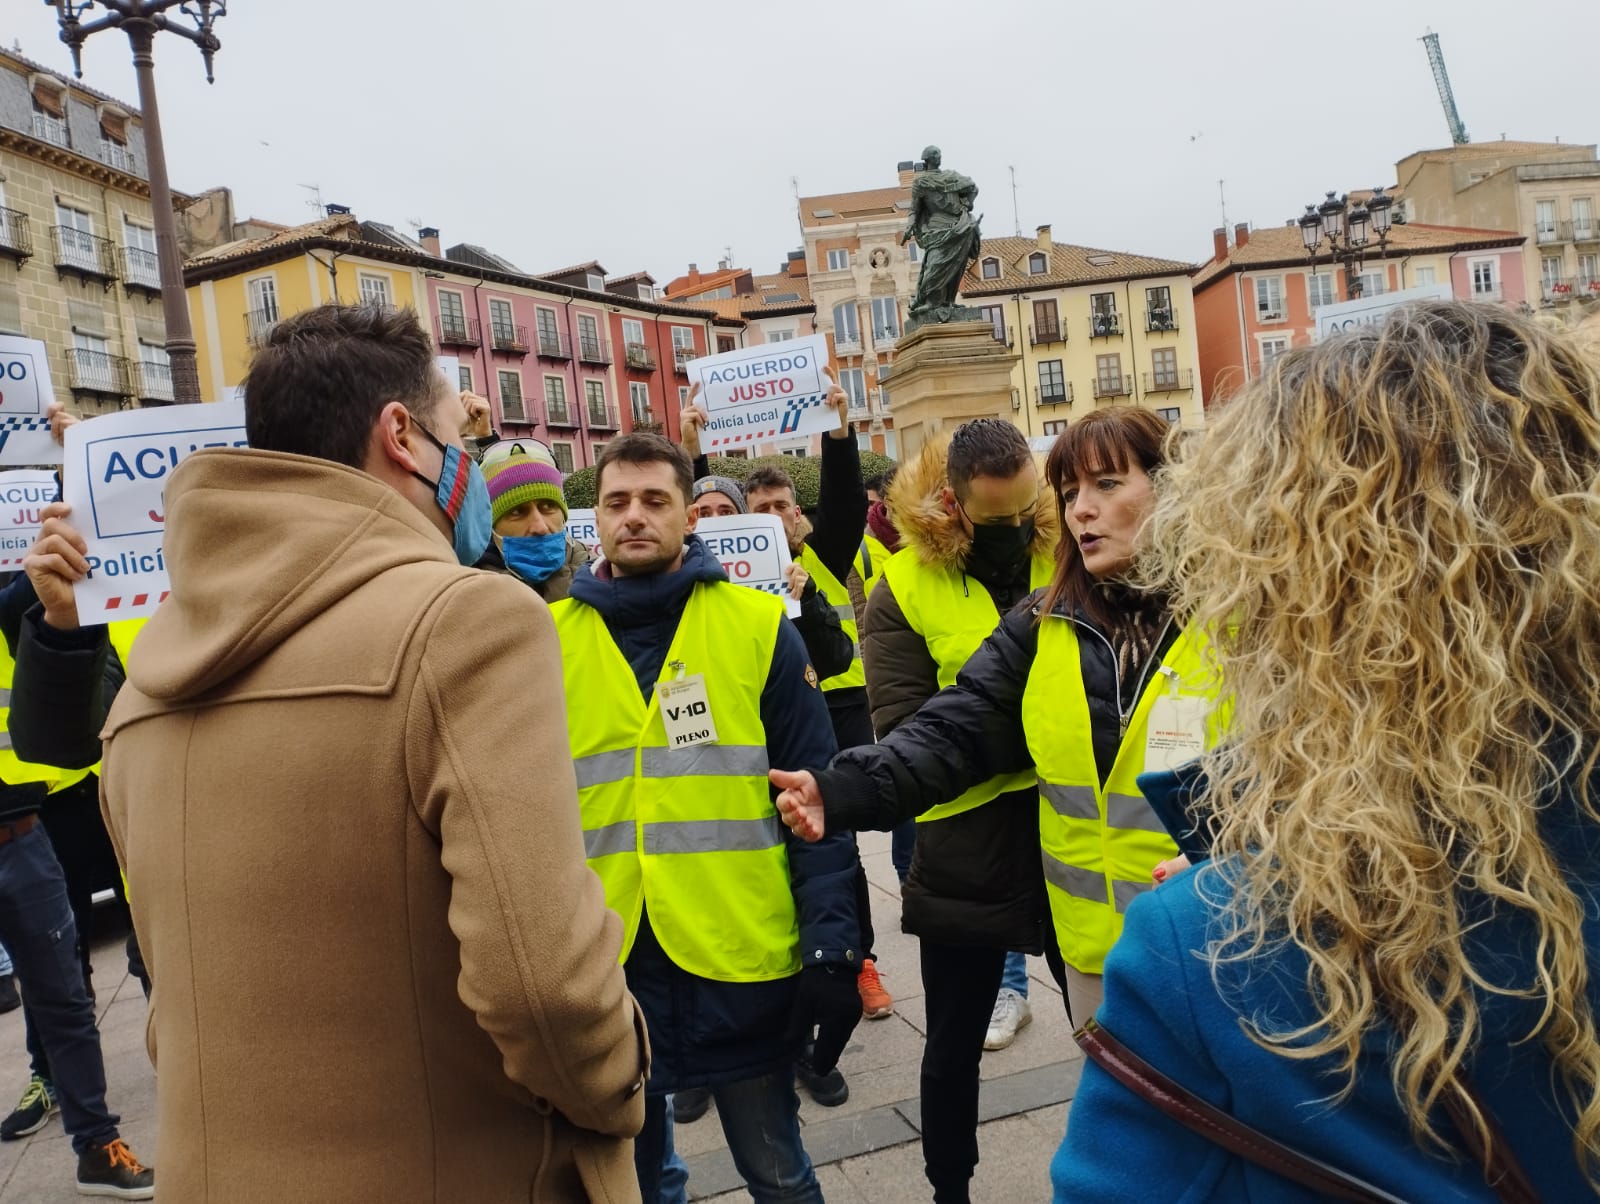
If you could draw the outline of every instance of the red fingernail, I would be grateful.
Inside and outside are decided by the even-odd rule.
[[[1163,866],[1159,866],[1154,869],[1153,874],[1155,881],[1159,882],[1163,881],[1167,875],[1167,869]]]

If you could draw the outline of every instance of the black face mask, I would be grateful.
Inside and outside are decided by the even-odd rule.
[[[1035,531],[1034,519],[1028,517],[1018,525],[974,525],[972,543],[966,562],[967,572],[981,581],[996,584],[1007,584],[1026,571],[1030,558],[1030,549]]]

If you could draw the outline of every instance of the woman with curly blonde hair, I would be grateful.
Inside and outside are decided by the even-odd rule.
[[[1490,306],[1441,303],[1401,309],[1386,323],[1287,354],[1223,409],[1208,433],[1170,465],[1148,532],[1148,575],[1188,620],[1209,632],[1230,716],[1229,741],[1203,757],[1213,858],[1136,901],[1105,969],[1104,1031],[1194,1095],[1262,1135],[1364,1179],[1391,1200],[1592,1199],[1600,1182],[1600,773],[1600,376],[1570,336]],[[1183,1125],[1091,1062],[1073,1106],[1070,1130],[1053,1168],[1057,1200],[1293,1201],[1323,1198]],[[1535,1194],[1485,1180],[1518,1161]],[[1157,800],[1173,785],[1147,775],[1140,784]]]

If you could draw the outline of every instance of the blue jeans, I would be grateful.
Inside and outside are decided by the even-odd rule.
[[[1022,997],[1027,999],[1029,981],[1027,971],[1027,959],[1023,953],[1013,951],[1006,954],[1003,976],[1001,985],[1002,989],[1011,989]]]
[[[108,1112],[105,1101],[105,1073],[94,1010],[86,990],[77,951],[77,935],[63,874],[43,825],[36,825],[32,830],[0,846],[0,939],[10,952],[23,991],[30,1024],[50,1064],[52,1086],[60,1103],[63,1122],[77,1154],[117,1138],[119,1117]]]
[[[909,875],[915,843],[916,825],[915,820],[907,820],[891,830],[891,860],[899,880],[903,884]]]
[[[792,1069],[786,1068],[765,1076],[711,1087],[730,1154],[756,1204],[823,1204],[823,1196],[802,1143]],[[682,1185],[674,1185],[664,1172],[673,1153],[669,1096],[660,1095],[647,1098],[644,1128],[635,1142],[635,1161],[643,1200],[648,1204],[675,1204],[682,1199]]]

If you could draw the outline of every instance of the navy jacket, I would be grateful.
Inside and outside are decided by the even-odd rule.
[[[1281,1031],[1316,1019],[1306,987],[1304,955],[1292,947],[1213,970],[1200,953],[1217,930],[1217,909],[1231,897],[1230,862],[1205,862],[1135,900],[1105,967],[1105,999],[1097,1018],[1124,1044],[1195,1093],[1262,1131],[1418,1204],[1491,1204],[1496,1198],[1468,1157],[1452,1161],[1416,1148],[1392,1088],[1383,1030],[1369,1034],[1357,1070],[1355,1090],[1342,1104],[1328,1101],[1341,1081],[1325,1061],[1291,1061],[1252,1042],[1240,1025],[1242,1017],[1265,1017]],[[1205,1204],[1247,1200],[1260,1204],[1300,1204],[1322,1198],[1217,1147],[1166,1117],[1089,1062],[1072,1105],[1071,1129],[1052,1166],[1056,1202]],[[1540,1042],[1524,1040],[1539,1014],[1539,1002],[1479,992],[1481,1031],[1468,1071],[1544,1200],[1554,1203],[1596,1198],[1578,1170],[1572,1147],[1572,1111],[1553,1083],[1552,1063]],[[1538,812],[1539,829],[1585,905],[1584,937],[1589,965],[1589,1007],[1600,1006],[1600,828],[1569,794],[1550,801]],[[1493,983],[1531,984],[1534,937],[1526,915],[1471,903],[1468,921],[1483,921],[1468,943],[1469,956]],[[1181,832],[1193,828],[1191,773],[1142,776],[1140,787]],[[1454,1129],[1441,1111],[1435,1127],[1453,1140]]]
[[[629,986],[645,1013],[651,1034],[653,1067],[649,1090],[654,1094],[700,1085],[737,1081],[770,1072],[792,1061],[798,1046],[787,1034],[798,979],[752,984],[717,983],[692,975],[674,964],[663,951],[645,914],[626,968]],[[648,577],[600,578],[587,566],[574,579],[569,597],[597,610],[633,671],[646,698],[659,679],[668,650],[693,587],[700,581],[727,582],[725,572],[700,539],[690,536],[680,570]],[[786,833],[793,889],[799,921],[802,964],[858,966],[860,951],[854,889],[855,855],[852,837],[840,831],[810,846]],[[760,704],[770,764],[783,769],[822,769],[837,750],[821,690],[810,682],[803,640],[790,622],[780,623],[772,667]]]

